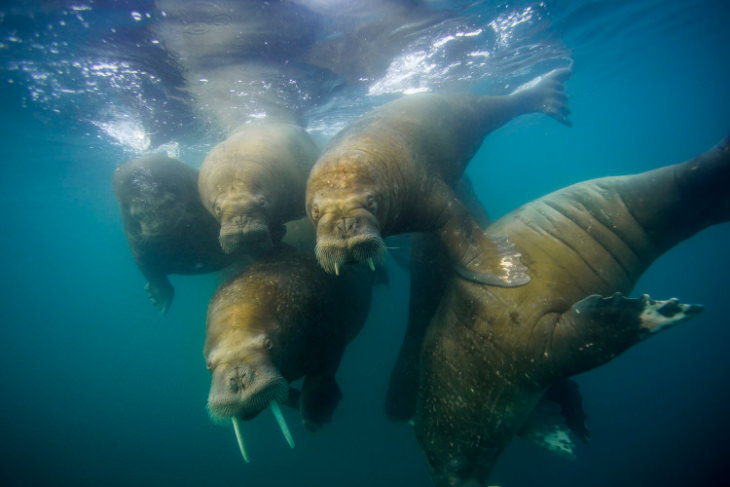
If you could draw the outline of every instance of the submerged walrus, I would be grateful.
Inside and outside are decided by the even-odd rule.
[[[528,279],[515,248],[503,238],[492,240],[483,238],[484,233],[451,190],[487,135],[519,115],[534,112],[543,112],[566,124],[569,111],[562,85],[571,73],[567,68],[550,73],[533,86],[506,96],[487,97],[470,94],[422,94],[405,96],[382,106],[365,115],[335,136],[313,168],[307,184],[306,199],[307,213],[317,229],[317,259],[326,271],[337,273],[344,264],[365,261],[371,266],[383,256],[383,237],[400,233],[419,231],[436,233],[451,259],[473,279],[488,283],[509,286],[523,285]]]
[[[311,253],[301,253],[281,245],[220,286],[211,300],[208,309],[204,355],[213,379],[207,404],[211,417],[217,421],[232,420],[245,458],[240,431],[240,420],[249,420],[271,405],[276,415],[279,403],[290,400],[289,382],[305,377],[297,405],[306,426],[315,429],[329,421],[341,396],[335,375],[346,345],[358,333],[367,317],[375,274],[362,266],[351,266],[338,278],[323,272]]]
[[[213,148],[202,165],[199,178],[200,199],[208,210],[220,223],[220,244],[223,250],[228,253],[238,250],[253,252],[268,249],[282,238],[285,232],[284,223],[305,216],[304,205],[304,193],[307,176],[319,153],[317,145],[304,129],[294,124],[269,121],[242,125],[230,137]]]
[[[421,353],[421,374],[415,424],[417,437],[426,454],[434,482],[438,487],[484,485],[499,455],[549,387],[556,382],[606,363],[638,342],[701,312],[701,306],[680,304],[677,300],[655,301],[646,296],[635,299],[625,297],[648,266],[671,247],[708,226],[730,220],[730,136],[713,149],[689,161],[632,176],[602,178],[570,186],[532,202],[503,217],[487,229],[488,236],[507,235],[519,249],[532,277],[529,284],[516,288],[495,287],[453,277],[428,330]]]
[[[198,171],[180,161],[160,155],[148,155],[124,163],[115,172],[113,178],[113,189],[120,206],[126,238],[136,263],[148,282],[146,288],[152,303],[163,313],[167,312],[174,296],[174,290],[166,275],[171,274],[196,274],[216,271],[232,263],[233,257],[223,254],[217,242],[219,227],[200,202],[197,189]]]

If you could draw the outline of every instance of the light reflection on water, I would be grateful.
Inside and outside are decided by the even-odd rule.
[[[244,121],[262,113],[277,113],[277,107],[302,115],[320,137],[330,136],[343,125],[330,114],[331,109],[348,120],[382,102],[384,96],[431,91],[503,88],[514,76],[528,78],[569,62],[566,49],[553,41],[547,43],[526,31],[543,20],[545,8],[541,2],[492,12],[485,8],[444,15],[444,11],[414,14],[413,21],[394,28],[386,24],[387,1],[380,5],[376,18],[358,17],[353,5],[345,14],[315,3],[309,6],[315,9],[314,18],[321,22],[302,30],[320,29],[321,38],[331,44],[333,38],[327,27],[346,18],[351,22],[336,26],[335,42],[362,28],[375,29],[382,20],[389,39],[403,47],[383,63],[384,69],[377,77],[360,76],[354,85],[322,85],[322,67],[332,67],[329,59],[306,59],[306,52],[295,57],[253,59],[257,41],[265,48],[267,40],[257,38],[251,22],[235,24],[232,19],[246,18],[244,11],[237,17],[231,8],[250,8],[250,3],[205,2],[206,9],[220,13],[215,16],[195,16],[195,25],[209,35],[224,27],[229,37],[205,40],[204,56],[184,51],[186,44],[178,41],[189,36],[190,16],[182,3],[173,13],[149,8],[150,4],[110,13],[81,4],[46,9],[36,15],[17,8],[4,12],[0,26],[0,47],[6,48],[0,72],[7,83],[19,83],[27,88],[26,104],[47,117],[63,116],[74,121],[81,132],[90,130],[109,143],[135,155],[170,142],[196,144],[196,129],[184,130],[196,124],[203,129],[203,136],[215,140],[230,120]],[[334,94],[344,90],[344,98],[362,97],[357,103],[349,99],[344,110],[333,105]],[[214,70],[198,68],[225,52]],[[241,45],[249,49],[242,58],[234,55]],[[232,26],[252,31],[228,32]],[[222,25],[219,16],[225,14],[228,21]],[[276,24],[269,18],[265,30]],[[178,114],[183,105],[190,113]],[[219,45],[231,41],[230,49]],[[200,2],[189,7],[200,10]],[[176,123],[187,115],[191,120]],[[368,62],[367,56],[354,64]],[[257,81],[250,76],[265,76]],[[228,64],[232,70],[219,69]],[[164,64],[155,61],[167,57]]]

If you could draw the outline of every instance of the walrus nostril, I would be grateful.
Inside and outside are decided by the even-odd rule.
[[[359,226],[359,220],[356,218],[350,218],[345,220],[347,232],[350,234],[356,232]]]

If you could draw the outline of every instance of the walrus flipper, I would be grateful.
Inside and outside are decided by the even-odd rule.
[[[541,112],[553,118],[562,124],[571,127],[572,125],[568,118],[571,113],[568,102],[568,98],[565,92],[565,83],[572,73],[570,68],[555,69],[531,82],[522,86],[512,93],[512,96],[519,100],[522,105],[530,108],[524,111],[532,111]]]
[[[627,298],[619,292],[610,297],[592,295],[574,304],[569,311],[564,314],[557,323],[552,342],[546,354],[556,360],[558,373],[567,376],[587,371],[609,361],[632,346],[658,332],[683,322],[700,313],[703,309],[701,305],[682,304],[675,298],[663,301],[653,300],[647,295],[637,298]]]
[[[467,208],[447,185],[439,181],[432,181],[429,197],[421,203],[425,209],[424,214],[437,216],[431,220],[422,222],[423,227],[436,233],[457,274],[464,279],[487,285],[503,287],[517,287],[527,284],[530,280],[526,267],[520,261],[521,254],[507,236],[489,237],[479,225]]]
[[[318,429],[326,423],[330,422],[333,414],[339,402],[343,397],[340,389],[332,375],[321,375],[319,376],[306,376],[302,387],[300,399],[300,410],[302,417],[302,421],[307,428],[313,431]]]
[[[160,314],[166,314],[174,297],[174,289],[166,276],[163,274],[154,279],[150,279],[145,286],[145,290],[149,297],[151,304],[157,308]]]
[[[530,281],[530,277],[527,273],[527,267],[522,264],[520,260],[521,254],[505,234],[492,239],[484,235],[482,245],[470,248],[470,253],[477,253],[466,262],[459,262],[454,267],[456,274],[465,279],[487,285],[506,287],[516,287],[524,285]],[[480,250],[485,247],[489,249],[485,252]]]
[[[519,436],[534,443],[563,458],[571,460],[576,460],[575,445],[569,434],[570,430],[558,404],[547,399],[543,398],[534,409],[519,432]]]

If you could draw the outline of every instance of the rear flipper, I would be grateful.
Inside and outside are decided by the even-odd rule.
[[[333,376],[329,375],[322,376],[306,376],[302,388],[300,398],[300,410],[303,422],[306,427],[313,431],[319,428],[330,421],[339,401],[342,399],[342,394]]]
[[[552,71],[541,77],[518,88],[512,95],[517,98],[521,98],[520,103],[526,111],[542,112],[567,126],[573,126],[568,119],[570,112],[569,106],[564,84],[571,75],[571,68],[560,68]]]
[[[700,313],[704,308],[699,305],[682,304],[675,298],[664,301],[651,300],[647,294],[639,298],[628,298],[617,292],[612,296],[607,298],[597,295],[590,296],[574,304],[569,311],[563,314],[555,326],[552,342],[545,354],[555,365],[553,369],[560,376],[564,377],[587,371],[609,361],[639,342],[660,331],[683,322]]]

